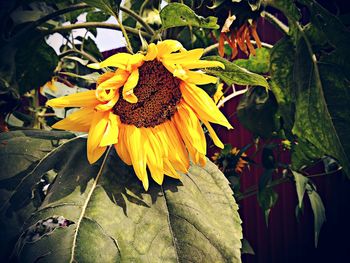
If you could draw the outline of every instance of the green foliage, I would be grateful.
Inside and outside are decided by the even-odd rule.
[[[113,16],[118,15],[120,3],[121,3],[121,0],[85,0],[83,1],[93,7],[95,7]]]
[[[162,23],[162,29],[165,29],[173,27],[184,26],[192,26],[205,28],[218,29],[219,27],[217,24],[217,18],[210,16],[206,18],[196,15],[191,8],[183,4],[177,3],[171,3],[166,6],[161,10],[160,15]]]
[[[38,88],[50,80],[54,70],[57,66],[58,60],[57,56],[53,48],[46,44],[44,40],[38,41],[32,41],[24,47],[22,47],[17,51],[15,59],[16,69],[16,79],[18,83],[20,93],[22,94],[27,91],[31,90],[34,88]]]
[[[2,235],[0,242],[1,249],[0,252],[0,262],[6,262],[19,235],[24,221],[27,218],[37,209],[37,205],[32,194],[41,178],[46,175],[40,174],[38,178],[32,177],[30,173],[38,162],[58,144],[59,144],[61,139],[68,139],[73,137],[72,133],[62,132],[34,131],[26,130],[24,131],[18,131],[0,134],[0,159],[1,157],[0,168],[1,172],[0,179],[0,227]],[[22,192],[17,191],[20,187]],[[28,182],[30,182],[30,186],[28,188]]]
[[[262,87],[251,87],[241,98],[239,104],[237,107],[237,115],[241,124],[253,133],[259,136],[264,138],[268,138],[272,136],[273,132],[277,131],[278,127],[275,120],[275,115],[278,106],[275,98],[272,92],[267,90]]]
[[[209,56],[202,59],[209,60],[214,60],[219,61],[223,63],[226,69],[216,68],[211,68],[203,69],[208,73],[218,77],[225,82],[229,86],[233,84],[244,85],[253,85],[260,86],[268,88],[269,86],[266,80],[263,76],[253,73],[233,63],[228,61],[225,59],[218,56]]]
[[[217,167],[209,161],[206,167],[192,166],[188,174],[182,176],[181,180],[168,179],[162,187],[152,184],[149,191],[145,192],[132,169],[119,160],[114,152],[109,152],[106,161],[91,166],[86,159],[86,139],[75,138],[59,147],[48,155],[36,166],[26,167],[22,175],[26,180],[18,179],[16,189],[10,188],[5,197],[6,204],[2,211],[7,221],[8,213],[15,205],[19,209],[27,209],[22,202],[10,202],[19,199],[29,202],[31,209],[19,219],[18,225],[25,223],[20,236],[20,227],[12,228],[12,240],[19,237],[15,247],[14,255],[19,261],[26,260],[35,261],[38,257],[51,262],[59,262],[72,260],[83,261],[125,262],[150,260],[155,262],[167,260],[184,262],[189,258],[195,262],[222,260],[230,260],[240,263],[241,233],[241,221],[237,212],[238,207],[234,200],[227,181]],[[58,176],[51,184],[45,197],[37,208],[33,207],[31,200],[31,191],[40,180],[43,174],[54,169]],[[26,159],[13,155],[8,155],[9,168],[11,163]],[[24,147],[37,147],[36,141],[28,140]],[[19,142],[15,141],[6,149],[18,149]],[[18,171],[6,174],[10,180]],[[51,221],[61,221],[66,223],[59,225]],[[64,244],[64,249],[56,244]],[[36,160],[41,159],[41,154]]]
[[[257,48],[256,51],[256,55],[254,55],[250,54],[249,59],[237,59],[233,61],[233,63],[252,72],[259,74],[265,74],[269,72],[270,64],[270,53],[269,49],[265,48]]]

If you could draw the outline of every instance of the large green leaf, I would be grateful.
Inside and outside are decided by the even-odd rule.
[[[22,45],[17,51],[15,56],[16,72],[16,79],[18,83],[20,93],[24,93],[27,91],[38,88],[43,85],[50,80],[56,67],[58,63],[58,58],[53,48],[45,43],[44,38],[39,40],[35,40],[29,41],[26,45]]]
[[[217,23],[217,18],[212,16],[205,18],[201,16],[196,15],[196,13],[189,7],[183,4],[177,3],[170,3],[161,10],[160,15],[162,23],[162,28],[164,29],[181,26],[192,26],[206,28],[214,29],[218,29],[220,27]]]
[[[298,204],[299,208],[302,208],[303,199],[309,179],[303,175],[295,171],[292,171],[294,178],[296,186],[296,188],[298,199]]]
[[[298,44],[296,52],[296,57],[293,74],[295,79],[296,101],[295,121],[293,129],[293,133],[304,140],[310,143],[317,148],[319,156],[330,155],[336,158],[342,165],[346,174],[350,177],[350,162],[341,142],[341,140],[334,125],[332,117],[328,109],[324,95],[324,89],[329,89],[331,92],[339,94],[336,96],[343,96],[350,97],[345,94],[337,93],[345,88],[343,87],[338,88],[330,87],[325,87],[326,83],[322,82],[321,73],[319,69],[319,65],[314,62],[312,52],[309,48],[305,39],[301,38]],[[345,135],[343,139],[348,138],[349,135],[344,131]],[[344,126],[348,120],[343,119],[341,122],[345,121]],[[330,72],[323,72],[324,75]]]
[[[225,59],[218,56],[209,56],[202,58],[208,60],[214,60],[219,61],[223,63],[226,69],[216,68],[209,68],[203,69],[208,73],[216,76],[220,78],[228,85],[236,84],[241,85],[249,85],[262,86],[268,88],[269,86],[266,80],[263,76],[253,73],[243,68],[242,68],[235,64],[230,62]]]
[[[86,157],[86,140],[78,138],[64,144],[41,161],[21,184],[13,195],[23,198],[28,198],[35,183],[31,178],[38,178],[46,172],[55,169],[57,177],[51,185],[43,202],[35,212],[25,218],[24,230],[16,245],[15,254],[18,260],[31,262],[39,259],[45,262],[146,262],[189,262],[222,261],[240,262],[240,253],[242,235],[241,222],[237,211],[238,207],[234,200],[232,192],[225,177],[210,160],[204,168],[192,165],[188,173],[182,175],[181,180],[167,178],[162,187],[151,183],[149,191],[145,192],[130,166],[125,165],[117,156],[114,150],[105,155],[105,159],[93,165],[88,164]],[[14,201],[14,196],[9,197]]]
[[[66,139],[71,138],[75,135],[67,132],[53,132],[25,130],[23,131],[9,132],[0,134],[0,202],[0,230],[2,237],[0,240],[0,262],[7,262],[7,259],[16,240],[19,236],[24,220],[28,218],[31,213],[35,211],[37,204],[34,193],[35,188],[38,184],[43,174],[38,178],[29,177],[32,188],[28,188],[28,194],[25,199],[21,196],[16,194],[19,187],[24,182],[26,177],[38,162],[58,144],[60,139]]]

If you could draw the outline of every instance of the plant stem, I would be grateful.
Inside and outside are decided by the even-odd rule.
[[[73,53],[75,53],[79,54],[83,56],[92,62],[97,63],[99,63],[99,61],[95,58],[89,54],[84,51],[83,51],[76,49],[71,49],[66,51],[65,51],[60,54],[59,57],[60,58],[62,58]]]
[[[56,11],[45,16],[32,23],[25,27],[17,34],[11,39],[8,40],[11,41],[15,41],[19,39],[23,35],[27,32],[34,29],[47,21],[48,21],[54,18],[63,14],[71,12],[76,10],[89,8],[90,7],[86,4],[77,4],[66,8]]]
[[[124,26],[120,20],[119,16],[118,15],[117,13],[115,16],[115,17],[118,23],[124,37],[126,41],[126,47],[129,52],[129,53],[133,54],[133,50],[129,39],[128,35]]]
[[[141,16],[138,15],[138,14],[131,10],[125,7],[121,6],[120,5],[120,10],[126,13],[132,17],[138,22],[142,25],[149,34],[154,35],[155,33],[153,29],[143,20]]]
[[[84,22],[86,23],[73,24],[57,27],[53,29],[49,30],[45,29],[38,29],[42,32],[47,35],[59,32],[64,32],[69,31],[74,29],[85,28],[103,28],[115,30],[121,30],[121,27],[118,25],[110,23],[94,22]],[[139,31],[133,28],[125,26],[124,29],[128,32],[135,35],[139,35]],[[143,31],[140,31],[143,37],[149,39],[153,36],[148,33]]]
[[[263,17],[271,23],[275,25],[284,33],[288,35],[289,31],[289,27],[286,25],[275,16],[268,12],[264,11],[263,10],[262,15]]]

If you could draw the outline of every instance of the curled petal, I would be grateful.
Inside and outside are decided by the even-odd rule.
[[[63,108],[66,107],[92,107],[98,104],[99,102],[96,98],[95,92],[96,91],[93,90],[89,91],[81,92],[62,97],[49,100],[46,104],[47,105],[51,107]]]
[[[119,117],[111,112],[109,112],[108,122],[107,126],[100,143],[100,147],[102,147],[115,144],[118,142],[119,130],[119,126],[120,122]]]
[[[145,61],[150,61],[154,60],[157,56],[158,52],[157,46],[153,43],[151,43],[148,47],[147,53],[145,57],[142,59]]]

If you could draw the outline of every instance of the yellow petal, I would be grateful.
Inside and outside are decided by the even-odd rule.
[[[81,92],[62,97],[49,100],[46,104],[47,105],[51,107],[63,108],[64,107],[92,107],[98,104],[100,102],[96,99],[95,90],[91,90],[89,91]]]
[[[102,155],[103,154],[106,147],[99,147],[101,141],[107,125],[108,123],[108,112],[95,112],[92,121],[88,136],[87,145],[87,154],[88,160],[91,164],[97,161]]]
[[[158,141],[153,133],[152,129],[148,128],[141,128],[141,130],[143,134],[143,138],[145,138],[145,149],[147,157],[147,165],[151,173],[152,178],[160,185],[163,183],[164,176],[163,163],[163,153],[162,148],[159,144],[159,141]]]
[[[150,61],[154,60],[157,56],[158,52],[157,47],[154,43],[151,43],[148,47],[147,53],[146,56],[142,59],[145,61]]]
[[[160,58],[169,54],[173,52],[175,52],[183,48],[182,44],[179,42],[175,40],[171,40],[169,39],[157,43],[158,54],[157,57]]]
[[[127,147],[129,151],[133,167],[136,175],[142,182],[146,191],[149,185],[147,172],[146,167],[146,159],[145,144],[146,138],[143,137],[140,129],[133,125],[125,125],[125,138],[127,138],[126,143],[127,141]]]
[[[119,138],[118,143],[114,145],[117,152],[119,156],[126,164],[131,165],[132,165],[132,163],[130,155],[126,144],[127,138],[128,135],[125,135],[125,125],[121,124],[120,125],[119,134]]]
[[[213,101],[205,91],[199,88],[196,85],[183,83],[180,86],[181,93],[185,101],[196,113],[202,121],[207,121],[219,124],[226,127],[230,129],[233,128],[226,118],[222,113],[217,107]]]
[[[94,112],[93,108],[83,108],[81,109],[76,111],[69,115],[64,119],[54,124],[52,127],[56,129],[69,130],[73,131],[88,132],[91,124],[92,117],[94,113]]]
[[[204,49],[202,48],[197,48],[199,49],[188,50],[190,51],[185,51],[177,53],[169,54],[164,56],[164,59],[170,61],[174,61],[174,62],[182,64],[184,62],[190,62],[194,60],[199,60],[203,53]]]
[[[116,54],[111,56],[105,60],[99,63],[95,63],[87,65],[89,67],[94,69],[98,69],[111,66],[123,69],[126,69],[127,64],[129,60],[132,55],[127,53],[118,53]]]
[[[144,55],[138,53],[134,55],[133,54],[130,58],[128,62],[127,69],[127,71],[131,72],[132,71],[135,69],[136,69],[142,65],[144,61]]]
[[[98,85],[109,79],[115,75],[115,72],[114,72],[108,71],[110,72],[107,72],[103,74],[97,79],[97,83]]]
[[[99,111],[107,111],[112,109],[119,99],[119,93],[117,90],[115,93],[114,91],[114,96],[111,100],[104,104],[100,104],[95,107],[96,110]]]
[[[201,72],[187,71],[187,76],[189,77],[185,80],[188,82],[190,82],[194,84],[200,85],[212,83],[214,84],[218,81],[217,77],[211,76]]]
[[[212,127],[209,123],[210,122],[204,121],[203,122],[204,124],[207,128],[215,145],[220,148],[223,149],[224,147],[224,145],[218,137],[216,133]]]
[[[168,159],[164,158],[163,160],[164,164],[164,173],[169,176],[173,178],[180,179],[181,177],[179,173],[177,172],[176,171]]]
[[[109,112],[109,117],[107,126],[103,136],[100,143],[100,147],[102,147],[110,145],[115,144],[118,142],[119,130],[119,124],[120,122],[119,117],[111,112]]]
[[[218,61],[213,61],[199,60],[195,60],[193,61],[189,61],[181,62],[181,66],[186,69],[191,69],[204,68],[215,67],[219,67],[223,69],[225,68],[224,64]]]
[[[188,154],[180,136],[176,128],[172,123],[168,121],[153,128],[156,130],[155,135],[158,141],[161,143],[164,155],[164,158],[170,160],[171,164],[178,170],[183,172],[187,172],[189,165],[189,161]],[[173,150],[176,149],[176,151]]]
[[[174,167],[175,169],[185,173],[188,171],[189,167],[189,156],[182,139],[180,134],[175,126],[175,125],[172,120],[171,122],[166,122],[162,124],[164,128],[165,132],[164,134],[165,138],[164,143],[162,143],[165,147],[167,146],[169,150],[169,154],[168,157],[171,163]],[[176,149],[176,151],[173,150]]]
[[[197,117],[193,111],[184,103],[180,103],[178,107],[178,111],[174,115],[174,119],[177,129],[181,135],[181,136],[184,141],[187,148],[191,154],[190,148],[195,148],[199,152],[206,155],[206,141],[203,130]]]
[[[138,69],[136,69],[131,72],[131,73],[123,88],[123,98],[127,101],[131,103],[136,103],[137,101],[137,100],[136,96],[133,93],[133,89],[137,86],[139,78],[139,73]],[[136,101],[135,102],[135,97],[136,99]]]

